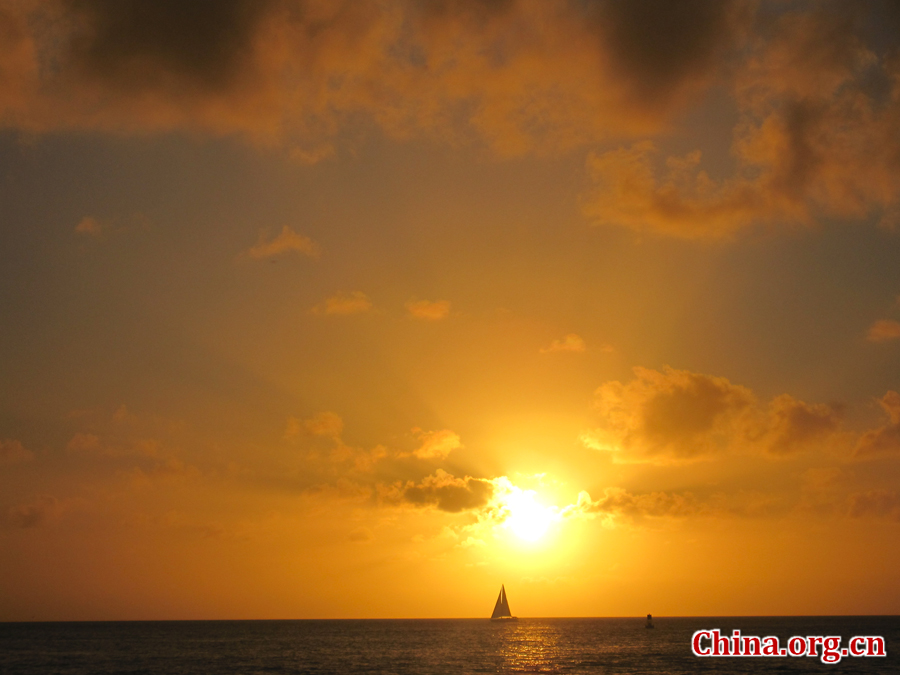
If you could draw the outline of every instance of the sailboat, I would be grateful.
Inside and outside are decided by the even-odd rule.
[[[491,621],[517,621],[517,617],[511,615],[509,606],[504,586],[501,584],[501,589],[492,614],[491,617]]]
[[[652,620],[652,615],[648,613],[646,621],[645,628],[650,629],[655,628],[655,627]]]

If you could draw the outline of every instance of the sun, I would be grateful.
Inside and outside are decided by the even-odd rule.
[[[536,493],[531,490],[523,490],[516,488],[505,495],[504,508],[508,514],[503,525],[508,528],[518,537],[529,542],[535,542],[541,539],[548,531],[550,527],[557,518],[556,510],[541,504],[536,500]]]

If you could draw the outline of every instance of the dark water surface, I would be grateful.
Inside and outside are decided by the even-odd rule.
[[[646,630],[641,619],[603,618],[527,619],[500,626],[485,619],[126,622],[0,623],[0,674],[16,674],[161,673],[217,675],[303,673],[527,673],[673,674],[700,673],[900,673],[900,617],[661,618],[655,618],[655,630]],[[730,633],[736,627],[745,635],[779,635],[783,646],[792,635],[841,635],[845,643],[853,635],[881,635],[886,639],[887,658],[845,658],[836,665],[823,664],[818,658],[698,658],[692,654],[690,641],[695,630],[714,628]]]

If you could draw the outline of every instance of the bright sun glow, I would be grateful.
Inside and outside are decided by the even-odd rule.
[[[544,536],[553,522],[558,518],[554,509],[545,506],[536,501],[534,491],[516,488],[505,496],[504,505],[509,514],[505,521],[504,525],[513,531],[519,538],[532,542],[536,541]]]

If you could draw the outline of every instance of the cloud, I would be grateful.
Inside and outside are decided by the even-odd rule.
[[[472,131],[500,155],[558,152],[612,135],[657,131],[671,113],[680,109],[712,79],[719,63],[715,57],[734,37],[732,16],[736,3],[691,2],[673,10],[669,2],[644,3],[647,11],[634,10],[625,2],[513,1],[495,3],[450,1],[409,5],[409,37],[401,42],[401,52],[418,57],[399,71],[397,80],[405,85],[394,89],[398,111],[380,121],[389,128],[401,121],[414,127],[436,127],[443,136]],[[681,34],[692,36],[686,43],[671,33],[675,24]],[[419,98],[406,95],[412,89]]]
[[[296,440],[304,437],[308,440],[304,448],[304,457],[315,462],[309,467],[318,470],[342,471],[352,469],[361,473],[369,473],[374,469],[376,464],[389,456],[388,448],[379,444],[368,450],[348,445],[342,439],[344,424],[340,416],[332,412],[324,411],[316,414],[311,418],[303,420],[295,417],[288,418],[284,435],[285,440]],[[327,464],[321,464],[317,461],[324,457],[327,458]]]
[[[561,340],[553,340],[548,347],[540,349],[540,353],[567,352],[581,353],[586,351],[586,346],[583,339],[576,334],[568,334]]]
[[[774,455],[787,455],[809,447],[815,444],[820,444],[838,431],[841,423],[843,410],[841,406],[821,404],[809,404],[785,394],[777,397],[770,403],[763,442],[767,452]]]
[[[657,151],[653,142],[644,141],[631,146],[602,153],[590,153],[587,160],[587,170],[595,186],[584,198],[583,212],[600,225],[617,225],[640,231],[648,230],[662,234],[686,238],[727,236],[755,220],[762,209],[757,203],[764,200],[762,191],[749,188],[743,184],[720,184],[712,181],[705,172],[695,170],[701,159],[699,151],[683,157],[670,157],[667,162],[668,171],[660,180],[652,161]]]
[[[480,539],[470,536],[460,542],[455,546],[459,548],[465,549],[476,548],[474,549],[483,548],[486,546],[486,542]]]
[[[389,504],[407,504],[418,507],[433,506],[440,510],[453,513],[481,508],[487,504],[493,493],[493,485],[491,481],[469,477],[457,478],[439,468],[434,474],[426,477],[416,484],[412,481],[398,482],[388,486],[381,486],[379,491],[382,501]]]
[[[900,522],[900,495],[891,490],[871,490],[865,492],[853,493],[848,499],[848,515],[852,518],[866,518],[870,517],[881,518],[887,518]]]
[[[594,514],[632,518],[653,517],[684,517],[695,516],[707,509],[690,493],[682,494],[659,492],[636,495],[620,488],[607,488],[602,497],[595,501],[591,499],[590,494],[584,491],[580,492],[576,503],[563,510],[563,515]]]
[[[597,222],[689,239],[730,237],[743,228],[757,224],[813,227],[820,218],[856,219],[877,216],[885,227],[894,227],[900,214],[900,158],[892,141],[900,131],[900,82],[897,59],[880,59],[861,42],[860,17],[848,6],[824,5],[787,9],[767,21],[756,22],[751,48],[735,69],[730,86],[740,113],[731,150],[738,168],[730,178],[713,179],[702,168],[700,151],[669,157],[660,171],[655,144],[645,141],[588,157],[587,168],[596,186],[584,196],[584,212]],[[872,83],[882,81],[884,92]]]
[[[626,384],[616,381],[605,383],[595,393],[594,408],[598,417],[598,427],[581,435],[586,447],[612,453],[613,461],[664,463],[692,461],[739,449],[775,456],[784,456],[804,451],[829,449],[838,439],[843,411],[840,405],[809,404],[785,394],[775,398],[766,406],[762,406],[751,391],[724,378],[664,367],[662,372],[639,367],[634,369],[636,378]]]
[[[855,457],[862,459],[894,455],[900,455],[900,394],[894,391],[888,391],[879,402],[889,419],[888,423],[875,429],[866,431],[859,439],[853,451]]]
[[[65,445],[65,453],[83,462],[100,463],[115,467],[125,473],[135,485],[146,485],[155,481],[191,478],[201,475],[200,469],[184,461],[179,455],[177,444],[171,435],[176,429],[177,423],[150,417],[141,419],[122,405],[111,415],[104,414],[98,418],[92,411],[81,411],[74,415],[94,430],[100,429],[99,434],[88,431],[76,431]],[[162,437],[151,437],[149,433],[160,434]]]
[[[125,404],[121,404],[114,413],[112,418],[115,422],[123,424],[132,425],[138,424],[140,420],[138,416],[131,412]]]
[[[14,527],[24,529],[37,527],[60,515],[62,511],[62,506],[57,498],[47,495],[42,495],[32,501],[9,508],[6,514],[7,523]]]
[[[390,453],[385,446],[378,444],[369,450],[361,449],[352,450],[350,455],[353,460],[353,467],[360,472],[371,472],[380,461],[388,457]]]
[[[66,445],[66,451],[71,454],[94,455],[108,454],[107,450],[101,446],[100,440],[97,435],[88,433],[76,432]]]
[[[195,518],[181,511],[173,509],[161,515],[136,514],[127,519],[127,524],[143,528],[150,528],[174,531],[192,538],[204,540],[212,539],[221,540],[229,539],[246,541],[250,539],[253,533],[260,531],[268,524],[244,521],[236,525],[227,525],[217,521],[211,521],[204,518]]]
[[[79,128],[134,132],[185,129],[244,134],[261,143],[287,143],[302,161],[315,161],[333,151],[332,138],[361,115],[395,138],[423,132],[445,138],[477,137],[500,154],[562,150],[614,134],[655,131],[713,80],[738,34],[742,3],[701,0],[674,4],[659,1],[634,4],[619,0],[585,3],[574,0],[478,2],[451,0],[424,3],[408,0],[385,4],[371,0],[228,0],[201,4],[161,0],[149,6],[139,0],[65,0],[50,3],[22,2],[3,7],[5,31],[0,42],[0,117],[6,125],[37,131]]]
[[[34,458],[34,453],[24,447],[20,441],[12,439],[0,440],[0,465],[5,464],[12,464],[30,461]]]
[[[336,0],[227,0],[205,3],[127,0],[23,1],[0,8],[0,126],[34,132],[89,130],[137,134],[178,130],[242,136],[259,145],[283,147],[297,162],[314,163],[334,155],[363,129],[375,128],[394,140],[425,136],[449,142],[482,144],[499,156],[562,153],[613,141],[623,147],[591,152],[586,165],[594,186],[583,195],[583,212],[595,222],[690,239],[730,237],[755,224],[814,227],[822,217],[846,219],[878,218],[886,228],[900,225],[900,159],[894,142],[900,132],[900,65],[892,36],[885,56],[879,56],[863,42],[865,20],[891,26],[888,3],[758,3],[742,1],[504,0],[500,2]],[[650,137],[665,132],[714,85],[721,85],[738,107],[732,149],[736,170],[726,178],[708,175],[698,151],[661,160]],[[308,238],[281,236],[252,248],[262,257],[292,250],[309,256],[314,249]]]
[[[78,222],[75,228],[75,232],[79,234],[91,236],[97,236],[101,234],[103,228],[99,222],[94,217],[86,216]]]
[[[170,456],[166,457],[153,457],[140,466],[136,466],[128,472],[133,485],[144,487],[159,482],[178,482],[200,477],[203,473],[195,466],[191,465],[176,457]]]
[[[373,307],[372,303],[366,294],[360,291],[354,291],[349,293],[343,292],[338,293],[312,308],[312,313],[316,314],[339,315],[346,315],[369,312]]]
[[[415,318],[434,321],[445,318],[449,315],[450,309],[450,302],[445,300],[437,301],[419,300],[407,302],[405,306],[411,316]]]
[[[603,517],[606,525],[613,525],[620,521],[639,522],[646,519],[681,519],[705,517],[737,517],[764,518],[784,515],[792,511],[793,505],[779,496],[751,491],[740,491],[730,494],[717,493],[701,499],[690,492],[667,492],[633,493],[618,487],[605,488],[603,496],[594,501],[588,492],[580,491],[577,502],[561,509],[561,517]]]
[[[71,56],[80,68],[93,76],[122,88],[145,87],[164,77],[175,78],[190,86],[215,90],[226,86],[234,75],[243,52],[250,48],[253,32],[261,16],[272,3],[263,1],[226,0],[202,5],[180,3],[175,0],[162,0],[149,7],[137,0],[83,0],[69,4],[83,21],[83,28],[71,45]]]
[[[261,235],[258,243],[246,252],[252,259],[270,258],[288,252],[296,252],[311,257],[316,257],[319,253],[319,248],[310,238],[297,234],[289,226],[284,226],[277,236],[268,241]]]
[[[349,532],[348,537],[349,540],[356,543],[367,543],[374,540],[374,535],[368,528],[360,527]]]
[[[340,440],[343,430],[343,421],[336,413],[325,411],[318,413],[309,419],[303,420],[289,416],[285,433],[285,438],[292,438],[304,433],[309,435]]]
[[[448,429],[436,431],[424,431],[415,427],[412,431],[421,444],[417,449],[412,452],[415,457],[426,459],[435,458],[444,459],[454,450],[462,447],[459,436],[455,433]]]
[[[879,343],[890,341],[900,338],[900,322],[889,320],[878,320],[872,324],[868,331],[867,336],[867,341]]]
[[[633,3],[626,0],[594,4],[592,17],[606,44],[610,59],[619,67],[619,76],[627,83],[630,95],[648,105],[665,105],[678,98],[694,92],[715,70],[716,62],[734,37],[737,3],[704,0],[673,3],[663,0]]]
[[[661,372],[638,367],[634,371],[636,378],[626,385],[615,381],[600,386],[595,393],[594,408],[599,418],[599,428],[584,435],[583,440],[588,447],[612,452],[617,461],[644,461],[659,462],[692,460],[722,451],[731,443],[732,437],[756,401],[751,392],[722,378],[666,368]]]
[[[134,131],[189,127],[228,130],[249,112],[236,94],[253,90],[252,77],[259,74],[259,50],[254,45],[265,16],[271,15],[275,2],[234,0],[200,4],[163,0],[148,5],[138,0],[73,0],[47,3],[29,2],[6,4],[0,53],[10,57],[3,69],[3,121],[26,129],[83,128]],[[226,101],[236,106],[230,113]],[[264,103],[255,96],[254,104]]]

